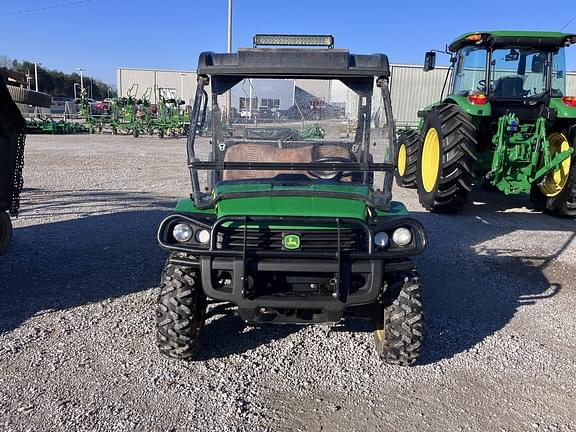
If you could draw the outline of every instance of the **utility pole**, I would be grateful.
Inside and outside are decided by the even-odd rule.
[[[80,80],[81,96],[84,92],[83,73],[86,70],[82,68],[76,68],[80,73]]]
[[[180,73],[180,100],[185,101],[184,96],[184,77],[187,75],[184,73]]]
[[[39,62],[34,62],[35,78],[35,91],[37,92],[39,91],[38,80],[38,65],[42,63]]]
[[[227,52],[230,53],[232,52],[232,0],[228,0],[228,28],[227,39],[228,43],[227,44]],[[227,119],[230,126],[232,125],[232,99],[231,90],[228,90],[227,95]]]

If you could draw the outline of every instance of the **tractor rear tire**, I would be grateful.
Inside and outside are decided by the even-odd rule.
[[[156,313],[157,344],[161,353],[169,357],[181,360],[191,360],[196,354],[199,348],[202,331],[204,326],[207,303],[206,298],[202,290],[198,268],[171,264],[168,260],[164,270],[161,281]],[[173,256],[180,256],[176,252]]]
[[[545,194],[539,184],[533,184],[531,188],[530,198],[537,209],[556,217],[576,218],[576,152],[571,156],[567,179],[560,192],[552,196]],[[573,134],[571,147],[576,149],[576,133]],[[566,135],[561,135],[567,142]]]
[[[396,155],[396,160],[397,166],[395,172],[395,179],[398,186],[406,188],[416,188],[416,176],[418,151],[420,139],[417,131],[408,129],[400,132],[398,139],[398,147]]]
[[[454,213],[459,211],[466,205],[468,194],[472,188],[474,176],[473,166],[476,160],[475,152],[477,144],[475,136],[476,131],[469,116],[456,105],[450,104],[442,104],[427,113],[421,135],[421,141],[418,152],[416,176],[419,200],[423,207],[433,212],[442,213]]]
[[[381,313],[377,314],[375,321],[376,327],[374,334],[376,349],[380,359],[389,364],[407,366],[414,364],[420,355],[423,342],[423,334],[422,329],[423,313],[421,288],[417,271],[412,272],[395,274],[385,293],[385,300],[382,306]]]
[[[29,105],[37,107],[50,108],[52,103],[52,97],[48,94],[34,91],[19,87],[8,85],[7,88],[14,102],[22,104]]]
[[[0,211],[0,255],[3,255],[7,250],[11,242],[12,238],[13,231],[11,221],[9,215],[5,211]]]

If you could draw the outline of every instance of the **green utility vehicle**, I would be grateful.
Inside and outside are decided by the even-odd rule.
[[[381,358],[390,364],[409,365],[416,361],[422,344],[422,310],[420,282],[411,257],[424,251],[427,239],[420,223],[410,217],[403,204],[392,201],[394,128],[388,89],[389,67],[386,55],[355,55],[343,49],[334,49],[332,36],[256,35],[255,47],[230,54],[201,53],[198,65],[198,78],[187,148],[192,187],[191,198],[179,201],[175,212],[162,222],[157,236],[162,247],[171,252],[162,277],[157,308],[157,341],[161,352],[176,359],[191,359],[198,351],[205,320],[217,314],[236,313],[246,324],[335,322],[353,316],[374,319],[376,347]],[[346,119],[339,115],[310,119],[294,92],[305,89],[311,96],[346,104]],[[274,118],[246,124],[232,123],[233,111],[249,104],[253,107],[271,103],[278,109]],[[300,132],[317,123],[325,133],[306,139]],[[197,136],[207,117],[211,118],[211,138]],[[232,104],[225,109],[220,108],[229,92]],[[302,113],[298,119],[288,113]]]
[[[576,144],[576,96],[566,96],[565,48],[576,42],[576,35],[552,32],[527,32],[497,31],[468,33],[456,39],[448,47],[451,61],[448,96],[442,97],[441,101],[425,108],[418,113],[421,120],[419,130],[405,130],[400,132],[398,141],[396,181],[400,186],[417,188],[420,202],[427,209],[438,212],[455,212],[462,209],[475,182],[480,182],[488,188],[510,194],[530,193],[531,200],[537,208],[557,216],[576,217],[576,165],[574,151]],[[432,51],[426,54],[424,71],[434,69],[436,53]]]

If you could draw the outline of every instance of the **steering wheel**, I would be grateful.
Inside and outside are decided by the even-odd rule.
[[[486,81],[487,80],[483,79],[478,82],[477,90],[480,91],[485,91],[486,89]]]
[[[343,177],[349,176],[353,173],[350,172],[336,171],[307,171],[312,177],[325,180],[339,180]],[[314,160],[314,162],[329,163],[343,163],[350,162],[350,158],[340,157],[323,157]]]

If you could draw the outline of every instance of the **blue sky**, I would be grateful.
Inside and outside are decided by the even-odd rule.
[[[0,15],[0,54],[21,60],[40,61],[45,67],[71,73],[79,66],[87,70],[86,74],[115,85],[115,68],[120,67],[134,67],[195,70],[199,52],[206,50],[226,51],[227,0],[200,1],[196,0],[135,1],[130,0],[3,0]],[[254,33],[329,33],[335,36],[336,46],[360,53],[385,52],[393,63],[421,64],[425,50],[442,47],[459,34],[478,29],[515,29],[556,31],[568,23],[563,31],[576,33],[576,3],[569,1],[555,4],[546,12],[539,1],[525,1],[509,4],[507,13],[505,2],[489,0],[478,3],[455,1],[436,2],[367,0],[363,1],[294,0],[287,1],[258,0],[234,0],[234,48],[251,46],[251,39]],[[568,70],[576,70],[576,45],[567,52]]]

